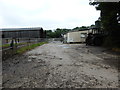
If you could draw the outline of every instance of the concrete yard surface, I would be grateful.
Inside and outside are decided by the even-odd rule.
[[[99,47],[87,46],[84,44],[63,44],[59,41],[55,41],[47,44],[45,44],[25,53],[22,55],[16,56],[7,60],[3,61],[3,65],[2,70],[3,68],[3,88],[119,88],[118,68],[119,64],[118,60],[120,59],[120,56],[112,53],[107,50],[104,48]]]

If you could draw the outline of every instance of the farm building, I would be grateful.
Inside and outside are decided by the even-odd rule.
[[[1,32],[2,30],[2,38],[44,38],[45,36],[45,31],[42,30],[44,29],[40,27],[37,27],[33,28],[12,28],[0,29]]]
[[[87,34],[91,32],[89,29],[84,29],[86,30],[82,30],[69,32],[68,33],[64,35],[64,43],[80,43],[85,42],[85,40],[87,36]]]

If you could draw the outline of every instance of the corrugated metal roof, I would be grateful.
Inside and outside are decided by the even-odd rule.
[[[41,27],[32,27],[30,28],[4,28],[0,29],[0,31],[14,31],[27,30],[39,30],[43,28]]]

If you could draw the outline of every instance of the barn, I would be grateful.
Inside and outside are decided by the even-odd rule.
[[[44,32],[42,27],[34,27],[32,28],[6,28],[0,29],[0,30],[2,33],[2,38],[44,38],[45,36],[45,30]]]

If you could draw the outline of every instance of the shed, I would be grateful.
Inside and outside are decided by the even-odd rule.
[[[40,27],[35,27],[33,28],[6,28],[0,29],[0,30],[2,33],[2,37],[5,38],[42,38],[43,36],[43,29]]]

